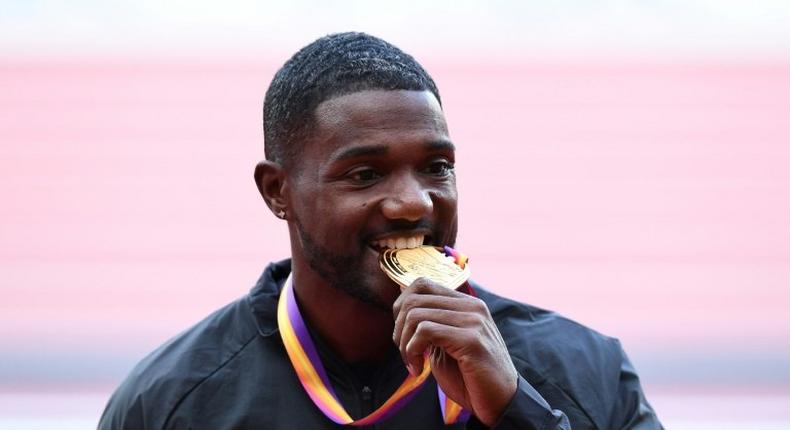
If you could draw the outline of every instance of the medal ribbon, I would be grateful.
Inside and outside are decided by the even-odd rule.
[[[393,415],[416,395],[424,384],[431,372],[429,356],[425,357],[423,368],[419,375],[409,375],[387,401],[366,417],[355,420],[346,412],[333,389],[298,307],[293,290],[292,279],[290,274],[285,283],[278,302],[277,320],[280,333],[289,358],[303,387],[316,406],[332,421],[342,425],[361,426],[374,424],[385,420]],[[437,383],[439,401],[445,424],[451,424],[469,419],[469,413],[445,395]]]

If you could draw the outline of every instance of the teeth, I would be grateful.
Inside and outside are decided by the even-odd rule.
[[[373,245],[379,248],[399,249],[410,248],[415,248],[420,246],[423,244],[425,237],[424,235],[418,235],[416,236],[400,237],[394,238],[390,238],[379,240],[374,242]]]

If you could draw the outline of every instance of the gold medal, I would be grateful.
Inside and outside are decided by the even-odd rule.
[[[379,256],[380,267],[392,280],[404,288],[420,277],[425,277],[441,285],[454,290],[466,282],[470,276],[470,270],[468,264],[464,264],[463,268],[456,263],[453,257],[447,255],[439,248],[431,246],[422,246],[414,248],[394,249],[386,249]]]

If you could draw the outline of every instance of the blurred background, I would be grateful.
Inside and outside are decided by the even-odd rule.
[[[458,246],[470,255],[475,279],[493,291],[562,313],[622,341],[640,373],[645,390],[667,429],[790,429],[790,32],[790,4],[783,1],[434,1],[430,2],[204,1],[3,1],[0,5],[0,429],[94,428],[111,392],[138,360],[164,341],[250,289],[267,263],[288,256],[286,226],[267,211],[252,181],[253,166],[263,156],[261,114],[262,97],[276,69],[298,48],[327,33],[359,29],[384,38],[417,57],[437,81],[458,155],[461,226]]]

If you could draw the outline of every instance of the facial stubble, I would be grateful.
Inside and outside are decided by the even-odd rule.
[[[308,265],[333,288],[337,289],[362,302],[386,312],[391,312],[391,305],[387,304],[375,293],[370,281],[365,275],[365,268],[362,263],[366,249],[360,246],[360,251],[353,255],[339,255],[321,246],[303,227],[297,219],[295,223],[298,230],[302,249]]]

